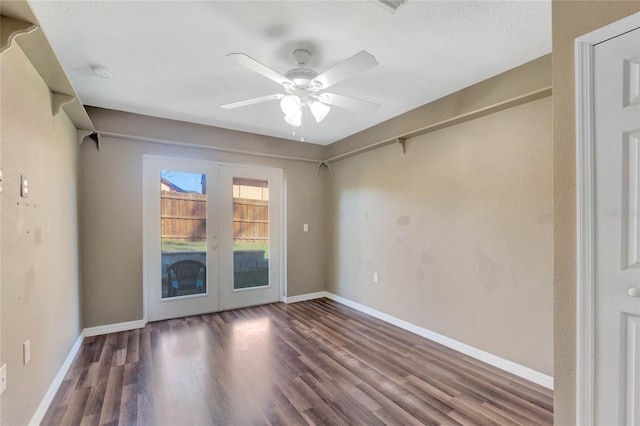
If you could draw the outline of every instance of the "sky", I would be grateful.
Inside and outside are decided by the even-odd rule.
[[[201,182],[202,174],[198,173],[179,172],[169,171],[161,171],[161,176],[179,187],[187,191],[191,191],[196,192],[202,194],[202,187]]]

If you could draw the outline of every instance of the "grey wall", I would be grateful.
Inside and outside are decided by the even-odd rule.
[[[335,163],[330,176],[329,215],[330,230],[328,291],[549,375],[553,374],[552,264],[553,260],[551,98],[542,99],[435,132],[407,141],[407,153],[403,155],[399,146],[393,145]],[[380,283],[372,283],[373,272],[379,272]]]
[[[7,363],[7,390],[2,396],[2,416],[0,423],[7,425],[27,424],[54,378],[80,332],[78,254],[77,178],[78,174],[76,130],[64,112],[52,117],[50,91],[17,44],[8,50],[2,53],[1,72],[1,152],[4,178],[3,187],[1,249],[2,253],[0,298],[2,319],[0,364]],[[28,176],[30,191],[28,198],[19,198],[20,174]],[[22,362],[22,345],[28,338],[31,342],[31,361],[25,367]]]
[[[210,149],[184,147],[119,138],[103,138],[101,151],[97,151],[93,142],[84,142],[81,152],[83,166],[81,219],[82,239],[82,290],[83,326],[89,327],[143,319],[142,250],[142,159],[144,153],[210,160],[215,161],[265,165],[284,168],[287,199],[287,239],[288,249],[287,268],[288,282],[287,295],[291,296],[325,290],[325,223],[323,211],[326,187],[326,170],[318,171],[315,163],[275,159],[215,151]],[[141,117],[122,113],[114,122],[126,127]],[[189,125],[184,125],[185,139],[189,139]],[[309,233],[302,232],[304,222],[309,224]],[[104,125],[98,116],[93,117],[98,126]]]

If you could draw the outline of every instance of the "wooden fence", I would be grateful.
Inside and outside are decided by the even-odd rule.
[[[234,242],[237,241],[252,243],[268,242],[269,235],[268,232],[268,201],[234,198],[233,205],[233,220]]]
[[[162,238],[188,240],[204,240],[206,236],[206,195],[165,191],[161,191],[161,226]],[[234,241],[256,243],[268,241],[268,201],[234,198],[233,207],[233,219]]]

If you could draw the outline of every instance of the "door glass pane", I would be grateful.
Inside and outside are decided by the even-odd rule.
[[[160,171],[161,185],[161,249],[162,299],[197,294],[206,293],[206,247],[206,174],[169,171]]]
[[[263,180],[243,178],[233,178],[233,226],[234,244],[233,263],[234,289],[239,289],[265,286],[269,285],[269,189],[267,180]]]

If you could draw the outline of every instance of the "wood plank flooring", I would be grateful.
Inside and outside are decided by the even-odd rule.
[[[402,425],[435,424],[458,425],[532,425],[553,424],[552,392],[410,333],[327,299],[319,299],[290,305],[275,304],[152,323],[142,329],[87,338],[46,415],[43,425],[250,425],[255,424]]]

